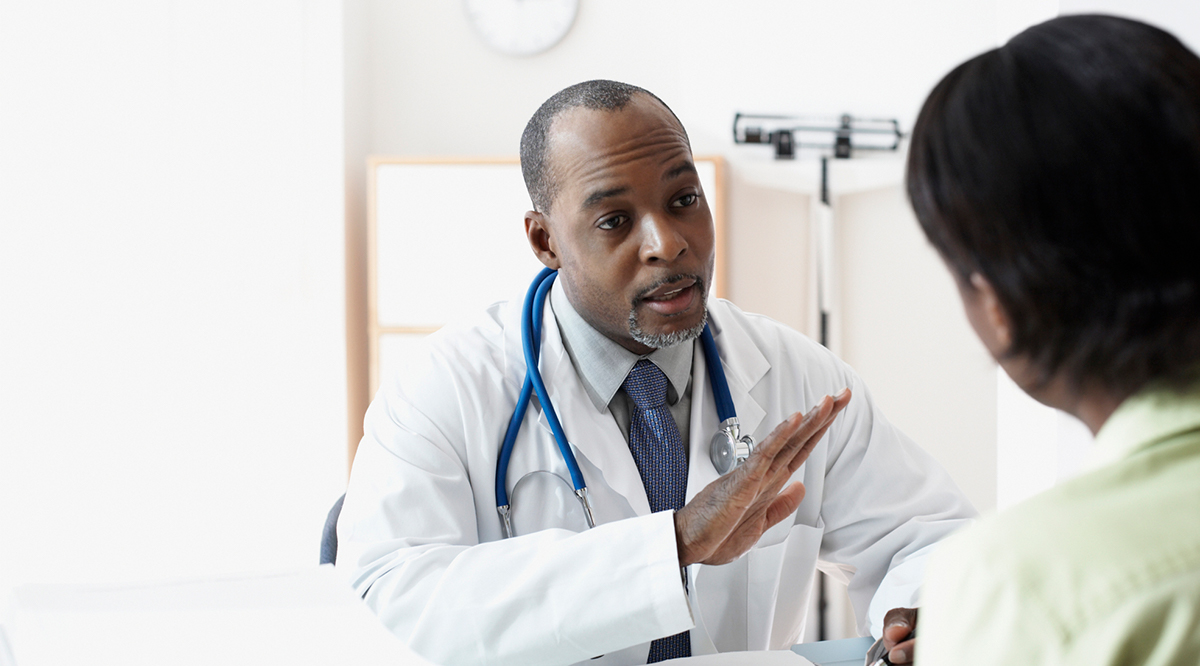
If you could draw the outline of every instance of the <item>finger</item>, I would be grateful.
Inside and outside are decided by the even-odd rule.
[[[790,473],[779,473],[788,468],[789,457],[776,461],[785,446],[802,444],[808,440],[803,436],[823,421],[826,428],[836,405],[839,412],[848,398],[848,391],[842,391],[836,398],[826,397],[805,415],[798,412],[780,424],[756,450],[749,463],[713,483],[721,489],[712,488],[724,499],[716,500],[719,506],[710,506],[707,518],[702,520],[701,540],[709,543],[709,547],[701,547],[696,550],[700,553],[718,544],[745,521],[773,525],[795,511],[804,495],[804,487],[800,484],[788,489],[786,497],[780,498],[779,491],[790,478]],[[696,535],[692,533],[691,506],[685,506],[677,518],[685,542],[691,544]],[[701,494],[706,497],[712,494],[707,487]],[[693,501],[702,499],[698,495]]]
[[[919,609],[898,607],[891,609],[885,613],[883,635],[884,645],[890,649],[894,645],[907,639],[912,632],[914,632],[917,624]]]
[[[848,405],[853,394],[848,386],[833,397],[834,403],[834,410],[835,412],[839,411]]]
[[[804,484],[796,483],[789,487],[782,493],[774,497],[770,503],[748,513],[725,540],[705,558],[700,561],[704,564],[715,565],[726,564],[735,560],[753,547],[767,530],[794,514],[804,496]]]
[[[788,464],[788,471],[795,472],[807,460],[812,451],[828,431],[833,422],[850,401],[851,393],[849,388],[841,390],[833,399],[833,407],[829,409],[829,414],[819,430],[812,434]]]
[[[908,637],[911,632],[911,627],[905,620],[899,620],[886,625],[883,630],[883,643],[885,647],[890,648],[895,646],[902,642]]]
[[[832,410],[834,402],[829,396],[825,396],[822,400],[801,419],[795,428],[787,431],[781,441],[772,441],[770,451],[765,454],[770,460],[770,472],[776,471],[786,463],[794,455],[795,449],[801,447],[812,432],[819,428]]]
[[[769,505],[765,514],[765,524],[763,528],[763,532],[793,514],[797,509],[805,496],[806,490],[802,483],[797,482],[790,485],[776,496],[774,500]]]
[[[707,485],[675,514],[676,530],[682,564],[706,560],[752,512],[764,512],[762,485],[765,475],[751,471],[748,464],[736,468],[729,474],[723,475]]]
[[[890,650],[900,643],[907,641],[917,629],[917,608],[893,608],[883,616],[883,647]]]
[[[806,414],[801,412],[794,413],[777,426],[755,449],[749,461],[759,461],[776,458],[782,450],[789,446],[796,446],[804,442],[803,431],[806,427],[811,428],[813,423],[824,419],[831,413],[840,412],[850,400],[850,392],[847,387],[833,397],[826,396]]]
[[[888,660],[895,664],[903,664],[912,663],[916,639],[910,639],[897,645],[890,650],[888,654]]]
[[[848,403],[848,397],[844,389],[836,398],[828,396],[824,397],[817,407],[809,412],[800,428],[796,430],[789,440],[786,449],[793,449],[792,456],[795,449],[801,448],[810,441],[814,434],[826,427]]]
[[[798,437],[802,438],[807,431],[811,431],[815,425],[826,418],[834,403],[831,397],[825,396],[815,406],[802,416],[794,428],[790,428],[784,435],[783,440],[777,447],[781,452],[793,444]]]
[[[822,406],[819,405],[807,414],[798,411],[794,413],[777,426],[763,441],[755,450],[750,460],[773,459],[788,442],[791,437],[801,428],[807,418]]]
[[[837,414],[833,412],[825,413],[823,419],[812,421],[794,435],[790,440],[787,448],[780,452],[772,462],[770,473],[788,478],[804,462],[823,436]]]
[[[819,430],[812,434],[809,438],[793,455],[787,462],[786,468],[789,475],[795,472],[808,458],[818,443],[822,440],[832,423],[834,414],[830,418]]]
[[[784,447],[805,441],[804,434],[814,428],[821,420],[830,418],[829,412],[835,403],[833,398],[827,396],[804,416],[797,412],[780,424],[754,452],[746,464],[735,469],[733,474],[722,477],[729,492],[729,499],[733,500],[735,495],[740,497],[745,516],[760,513],[773,501],[783,486],[790,479],[790,474],[780,474],[779,471],[787,468],[787,463],[791,456]]]

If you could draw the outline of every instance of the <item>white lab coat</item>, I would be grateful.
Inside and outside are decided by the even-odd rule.
[[[578,533],[556,528],[504,540],[495,502],[495,461],[524,377],[518,303],[496,304],[481,325],[445,329],[430,337],[420,360],[395,377],[386,377],[368,412],[338,529],[338,564],[387,626],[421,655],[442,664],[569,664],[604,655],[588,664],[642,664],[652,639],[690,629],[694,653],[788,648],[802,635],[814,567],[847,581],[861,631],[879,632],[883,614],[892,607],[913,606],[929,548],[975,515],[944,469],[882,417],[856,373],[812,340],[766,317],[746,314],[724,300],[711,300],[708,315],[743,431],[760,443],[785,417],[849,386],[854,397],[794,477],[805,484],[807,493],[795,515],[770,529],[749,553],[727,566],[689,566],[688,592],[681,583],[671,512],[651,513],[636,465],[612,414],[598,412],[584,390],[547,307],[540,365],[549,392],[590,490],[598,527]],[[707,446],[719,423],[702,352],[694,353],[687,500],[717,477]],[[508,471],[508,489],[529,470],[552,470],[569,477],[535,397],[524,420]],[[522,505],[513,511],[537,511],[539,507]]]

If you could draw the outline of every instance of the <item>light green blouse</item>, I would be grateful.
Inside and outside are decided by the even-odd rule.
[[[1125,401],[1100,429],[1087,473],[995,516],[983,520],[946,541],[931,559],[923,592],[916,653],[916,666],[945,666],[1066,664],[1077,665],[1200,665],[1200,385],[1183,395],[1161,390],[1144,391]]]

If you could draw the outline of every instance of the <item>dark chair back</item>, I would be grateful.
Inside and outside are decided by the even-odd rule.
[[[334,504],[328,514],[322,533],[320,557],[320,564],[335,564],[338,545],[336,528],[345,497],[344,493]]]

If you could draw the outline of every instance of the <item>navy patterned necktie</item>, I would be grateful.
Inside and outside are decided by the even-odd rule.
[[[634,403],[630,422],[629,445],[643,483],[652,512],[681,509],[685,503],[687,478],[687,460],[678,427],[667,405],[667,376],[649,360],[638,360],[622,386]],[[691,656],[690,635],[686,632],[652,641],[647,663]]]

